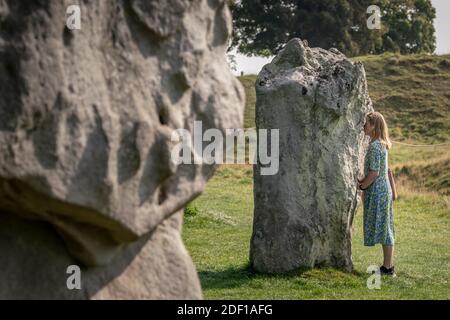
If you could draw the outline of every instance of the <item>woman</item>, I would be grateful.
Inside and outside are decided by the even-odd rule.
[[[384,117],[378,112],[371,112],[366,117],[364,128],[365,134],[371,138],[370,143],[365,160],[364,169],[365,178],[358,180],[358,188],[364,192],[364,246],[373,246],[376,244],[381,244],[383,249],[384,262],[380,269],[381,274],[396,276],[393,263],[394,241],[394,229],[392,199],[392,192],[389,181],[388,174],[388,151],[391,147],[391,143],[389,139],[387,126]]]

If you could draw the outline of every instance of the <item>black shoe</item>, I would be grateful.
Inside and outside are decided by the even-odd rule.
[[[391,268],[387,268],[382,265],[380,268],[380,273],[388,276],[396,277],[395,269],[393,265]]]

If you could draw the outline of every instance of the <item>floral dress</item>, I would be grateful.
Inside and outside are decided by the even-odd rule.
[[[388,176],[388,149],[377,139],[370,143],[365,160],[364,169],[365,177],[370,171],[378,171],[379,175],[375,179],[373,183],[364,191],[364,212],[363,216],[364,224],[364,246],[373,246],[378,243],[384,245],[394,245],[394,235],[395,235],[393,218],[392,193]]]

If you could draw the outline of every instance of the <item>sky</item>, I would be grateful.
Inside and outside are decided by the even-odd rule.
[[[436,18],[434,22],[436,31],[437,47],[435,53],[438,54],[450,54],[450,0],[431,0],[433,5],[436,9]],[[242,70],[246,74],[257,74],[263,66],[271,61],[273,57],[269,58],[257,57],[249,57],[239,54],[234,51],[236,58],[237,69],[234,73],[239,76]]]

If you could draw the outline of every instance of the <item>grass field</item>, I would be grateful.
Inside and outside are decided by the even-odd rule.
[[[248,267],[248,257],[253,215],[253,198],[252,167],[248,165],[227,165],[218,169],[214,177],[210,181],[205,192],[189,205],[191,213],[185,216],[183,236],[186,245],[196,265],[201,281],[205,298],[210,299],[380,299],[450,299],[450,197],[431,193],[417,194],[400,186],[400,199],[394,203],[394,211],[397,236],[396,256],[397,278],[382,278],[381,290],[370,290],[365,286],[369,274],[365,274],[368,266],[381,264],[382,258],[380,247],[367,248],[362,245],[362,213],[359,207],[355,222],[355,234],[353,242],[353,258],[356,271],[350,274],[331,269],[320,269],[299,271],[286,276],[255,275]]]
[[[396,235],[395,263],[398,277],[392,278],[382,277],[381,290],[369,290],[366,285],[369,274],[365,272],[370,265],[379,265],[382,261],[381,247],[377,246],[370,248],[362,246],[362,209],[360,205],[354,223],[353,258],[355,270],[352,274],[330,269],[299,270],[283,276],[273,276],[253,273],[248,266],[249,247],[253,221],[253,182],[251,165],[221,165],[209,182],[204,193],[187,206],[183,231],[183,238],[197,268],[206,299],[450,299],[450,146],[422,147],[411,147],[394,144],[389,161],[396,174],[400,197],[394,204]],[[450,56],[416,56],[404,57],[392,55],[356,58],[365,63],[371,96],[377,109],[387,115],[391,135],[397,140],[412,143],[440,143],[450,140],[449,98],[450,78],[447,63],[441,61],[450,61]],[[245,127],[254,127],[254,95],[253,82],[256,76],[246,76],[239,78],[246,89],[247,103],[245,114]],[[394,103],[399,95],[411,100],[407,104]],[[408,88],[416,90],[416,95],[408,94]],[[413,113],[420,109],[429,111]]]

